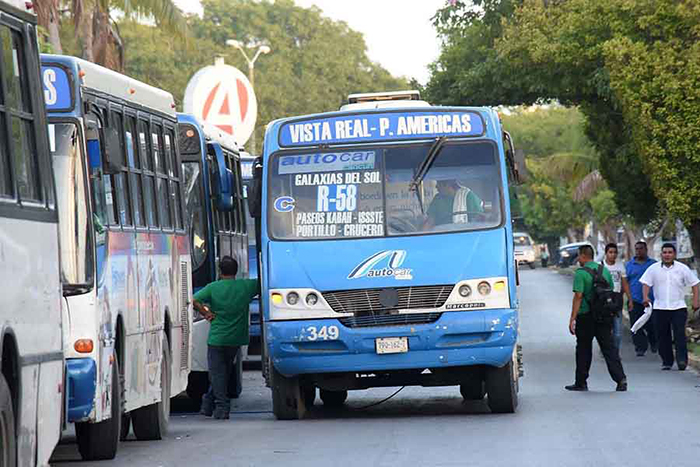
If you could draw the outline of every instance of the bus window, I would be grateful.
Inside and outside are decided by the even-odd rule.
[[[8,139],[6,135],[6,125],[5,120],[6,116],[4,111],[0,109],[0,197],[8,196],[12,196],[13,193],[10,175],[10,166],[8,158],[8,153],[6,145]],[[2,104],[1,99],[0,104]]]
[[[182,217],[182,206],[179,182],[171,179],[169,182],[170,192],[170,197],[171,215],[175,228],[179,230],[183,228]],[[168,168],[170,177],[175,179],[179,177],[179,169],[177,163],[177,157],[173,143],[175,141],[173,133],[171,129],[167,129],[164,138],[164,157],[168,158],[170,162]]]
[[[40,201],[42,192],[38,171],[36,150],[35,143],[36,139],[27,79],[25,77],[25,56],[22,47],[22,37],[19,32],[11,30],[5,26],[0,26],[0,38],[2,45],[3,80],[5,85],[6,93],[3,103],[6,113],[5,118],[9,118],[11,134],[7,140],[10,146],[10,153],[12,157],[15,178],[20,198],[27,200]],[[10,191],[7,186],[3,192]],[[6,184],[9,178],[6,174]]]
[[[129,186],[133,203],[133,212],[134,224],[138,227],[144,226],[145,224],[141,214],[143,211],[142,187],[140,174],[130,171],[129,174]],[[126,146],[130,168],[133,168],[133,164],[135,159],[134,143],[132,133],[127,130],[125,134]]]
[[[193,261],[192,270],[194,271],[200,268],[206,260],[209,246],[207,245],[206,224],[204,202],[202,190],[201,171],[201,167],[199,162],[184,162],[183,167],[187,218],[192,234],[192,257]]]

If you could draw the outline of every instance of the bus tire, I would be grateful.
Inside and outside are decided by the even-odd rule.
[[[335,408],[339,407],[343,405],[347,399],[348,395],[348,390],[334,391],[320,389],[320,397],[326,407]]]
[[[462,396],[465,401],[475,401],[482,400],[486,394],[485,383],[483,379],[476,379],[460,385],[460,392]]]
[[[16,447],[17,443],[15,429],[15,421],[12,397],[10,389],[5,379],[4,375],[0,372],[0,466],[16,467]]]
[[[486,390],[488,394],[487,402],[492,413],[514,413],[518,404],[518,400],[517,375],[514,371],[513,361],[511,359],[508,364],[500,368],[493,367],[487,370],[486,379]]]
[[[196,371],[198,372],[190,372],[188,379],[188,384],[186,390],[188,397],[199,407],[202,401],[202,397],[206,394],[209,388],[209,381],[208,372]]]
[[[167,338],[163,336],[161,367],[161,401],[135,410],[131,412],[133,429],[137,440],[159,440],[167,435],[169,422],[170,410],[171,368],[171,359],[169,346]]]
[[[294,377],[288,378],[279,373],[273,365],[270,366],[271,374],[273,413],[278,420],[284,420],[303,419],[306,414],[306,403],[299,377]]]
[[[528,262],[528,266],[531,270],[536,268],[536,264],[534,262],[530,262],[529,264]]]
[[[116,455],[121,434],[123,381],[119,371],[118,357],[115,350],[113,354],[111,409],[111,418],[97,423],[84,422],[75,424],[78,449],[83,460],[112,460]]]

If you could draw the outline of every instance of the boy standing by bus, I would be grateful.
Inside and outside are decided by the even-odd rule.
[[[208,346],[207,354],[210,386],[202,401],[201,413],[206,416],[213,416],[217,419],[228,419],[230,411],[230,400],[228,396],[228,384],[232,368],[232,363],[240,346],[249,344],[249,304],[254,297],[259,294],[259,283],[255,280],[235,280],[238,269],[238,262],[230,256],[224,256],[219,263],[221,276],[220,280],[210,283],[194,295],[194,308],[211,323],[207,342]]]

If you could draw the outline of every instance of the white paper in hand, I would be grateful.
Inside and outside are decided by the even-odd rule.
[[[636,333],[639,329],[645,325],[650,318],[652,313],[653,309],[651,305],[650,305],[645,308],[644,313],[634,324],[631,328],[631,333]]]

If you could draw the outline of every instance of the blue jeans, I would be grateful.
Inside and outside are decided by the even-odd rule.
[[[227,414],[230,412],[230,399],[228,393],[228,384],[233,368],[232,362],[236,355],[238,350],[238,346],[208,346],[208,351],[207,355],[209,370],[209,378],[210,384],[208,392],[203,396],[201,410],[205,413],[219,412]]]
[[[617,349],[619,354],[621,349],[622,329],[622,311],[620,311],[618,315],[613,320],[613,344]]]

